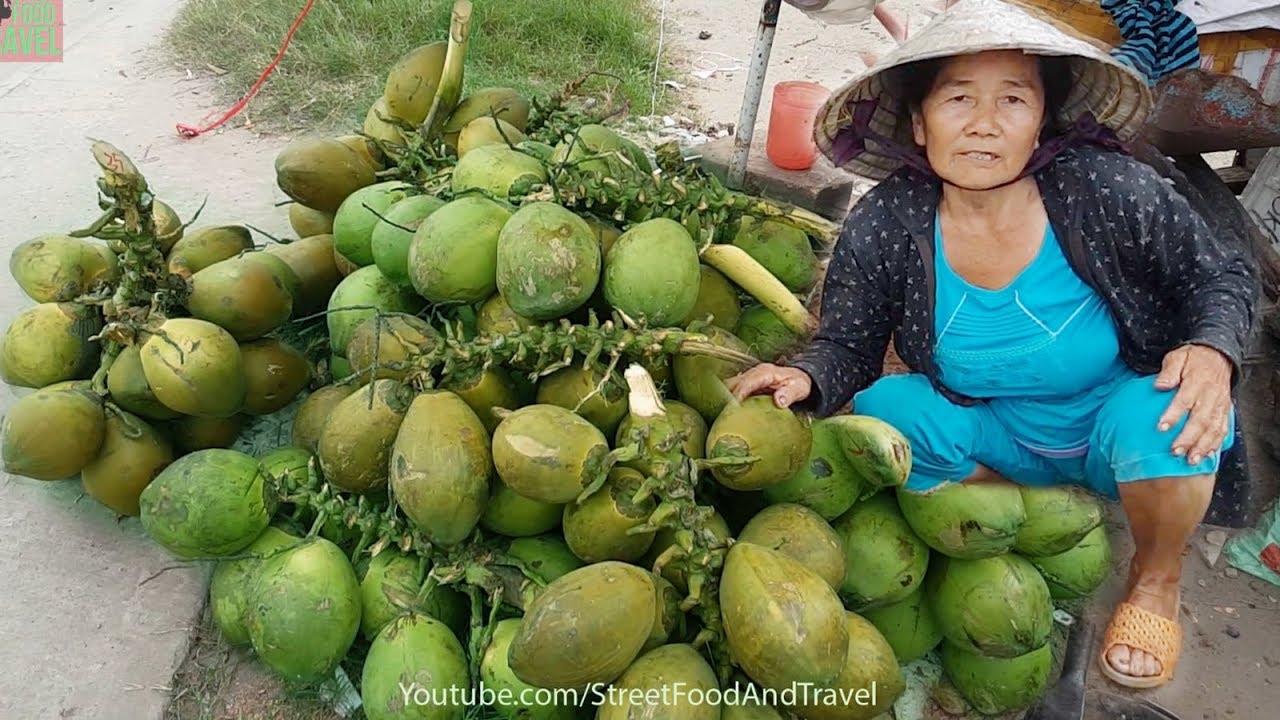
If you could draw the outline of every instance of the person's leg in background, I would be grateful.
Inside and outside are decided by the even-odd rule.
[[[1170,680],[1181,646],[1181,627],[1178,621],[1183,552],[1209,507],[1221,452],[1214,453],[1194,466],[1172,452],[1172,442],[1185,424],[1185,419],[1163,433],[1156,425],[1175,393],[1155,389],[1153,376],[1141,376],[1121,385],[1100,409],[1088,459],[1088,472],[1093,489],[1105,496],[1120,499],[1136,549],[1129,568],[1127,598],[1117,609],[1101,649],[1104,672],[1116,682],[1133,687],[1150,687]],[[1229,431],[1223,450],[1230,447],[1232,435]]]

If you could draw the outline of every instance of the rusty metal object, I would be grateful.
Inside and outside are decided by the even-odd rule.
[[[1280,106],[1265,104],[1261,94],[1241,78],[1198,70],[1184,70],[1169,76],[1157,86],[1156,102],[1143,135],[1162,152],[1171,155],[1185,155],[1211,152],[1280,146]]]

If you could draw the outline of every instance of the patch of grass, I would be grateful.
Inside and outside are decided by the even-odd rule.
[[[619,80],[591,80],[588,90],[626,100],[635,112],[649,114],[660,23],[650,0],[474,0],[471,38],[467,57],[464,93],[483,87],[508,86],[526,93],[552,93],[591,70],[615,75]],[[295,34],[290,48],[247,110],[255,124],[279,128],[307,127],[322,131],[359,128],[368,108],[381,95],[387,71],[402,54],[419,45],[447,39],[453,0],[346,0],[317,2]],[[274,57],[305,0],[190,0],[181,10],[166,39],[177,60],[197,72],[209,65],[227,71],[221,79],[227,106],[243,96]],[[669,76],[665,50],[657,82]],[[656,112],[665,112],[662,92]]]

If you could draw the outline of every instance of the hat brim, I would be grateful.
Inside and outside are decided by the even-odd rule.
[[[1090,43],[1065,32],[1033,11],[998,0],[962,0],[859,76],[839,88],[818,111],[813,137],[820,151],[834,163],[858,175],[877,181],[889,176],[902,164],[893,152],[868,138],[864,149],[842,164],[832,155],[836,138],[854,122],[854,103],[863,100],[878,100],[869,122],[871,131],[905,147],[914,147],[909,113],[889,71],[915,62],[999,50],[1020,50],[1029,54],[1066,57],[1073,77],[1068,95],[1054,119],[1059,127],[1066,128],[1088,111],[1098,123],[1111,129],[1123,143],[1139,135],[1154,104],[1145,76]]]

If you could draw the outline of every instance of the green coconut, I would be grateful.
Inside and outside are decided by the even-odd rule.
[[[952,643],[943,641],[940,656],[943,670],[949,680],[974,709],[985,715],[998,715],[1027,709],[1041,699],[1048,688],[1053,665],[1052,647],[1047,643],[1024,654],[1009,658],[986,656],[974,653]]]
[[[125,412],[113,412],[107,415],[103,442],[97,456],[80,470],[81,483],[85,493],[120,516],[137,517],[140,513],[140,497],[145,488],[172,462],[177,454],[173,445],[161,432],[141,418]]]
[[[496,267],[500,232],[514,213],[511,207],[479,195],[469,195],[454,199],[426,218],[418,227],[409,246],[407,265],[409,280],[417,293],[433,303],[479,303],[497,292]]]
[[[6,473],[43,481],[55,481],[72,478],[97,457],[106,437],[107,420],[102,401],[94,393],[72,388],[62,389],[47,388],[17,399],[0,419],[0,460]]]
[[[926,493],[898,491],[897,498],[903,515],[916,534],[933,549],[947,556],[963,559],[975,559],[994,556],[1007,552],[1013,547],[1019,530],[1026,518],[1022,497],[1017,486],[1009,483],[954,483]]]
[[[314,455],[311,451],[304,448],[292,446],[285,446],[272,451],[260,457],[259,462],[265,474],[274,482],[294,484],[305,484],[309,477],[309,464]]]
[[[181,413],[166,406],[157,398],[147,382],[141,361],[141,348],[137,345],[128,345],[116,357],[108,371],[107,386],[112,402],[127,411],[148,419],[161,420],[170,420],[179,417]]]
[[[719,684],[716,674],[704,657],[689,644],[669,644],[652,649],[638,657],[614,683],[610,694],[598,709],[596,720],[631,720],[642,717],[648,720],[720,720]],[[669,700],[654,704],[651,699],[671,692],[678,688]]]
[[[1048,641],[1053,622],[1053,604],[1045,580],[1027,559],[1012,553],[972,560],[934,557],[924,589],[945,638],[968,651],[993,657],[1012,658],[1032,651]]]
[[[610,451],[606,437],[594,425],[570,410],[554,405],[534,404],[516,410],[506,415],[492,435],[492,457],[498,475],[506,485],[525,497],[547,503],[562,504],[573,501],[607,469],[605,464]]]
[[[725,407],[709,428],[707,440],[707,458],[713,460],[743,460],[744,464],[712,466],[712,474],[721,484],[733,490],[746,491],[759,490],[782,482],[797,474],[809,456],[812,441],[808,425],[790,409],[778,407],[770,396],[756,395]]]
[[[264,266],[274,274],[286,288],[290,295],[290,302],[293,316],[297,318],[306,314],[299,311],[303,303],[307,302],[307,290],[297,272],[279,255],[263,251],[256,250],[251,252],[247,252],[238,257],[245,262],[254,263]]]
[[[406,198],[413,190],[413,186],[400,181],[393,180],[375,183],[355,191],[343,200],[335,214],[333,233],[335,251],[358,267],[373,266],[372,236],[375,229],[382,222],[378,217],[384,215],[391,206]]]
[[[562,523],[563,535],[571,550],[586,563],[593,563],[608,560],[633,562],[642,558],[653,542],[655,532],[636,530],[647,523],[657,504],[654,498],[647,498],[638,503],[634,500],[644,481],[644,476],[631,468],[615,467],[609,472],[607,481],[600,489],[581,502],[570,503],[565,506]]]
[[[812,440],[809,457],[796,473],[786,480],[763,489],[764,496],[771,504],[794,503],[810,508],[826,520],[833,520],[847,511],[865,493],[862,475],[858,473],[843,451],[838,430],[839,416],[816,419],[810,426]]]
[[[548,583],[586,565],[570,549],[562,537],[553,533],[530,537],[518,538],[511,541],[507,550],[508,555],[522,562],[529,572],[544,583]]]
[[[725,635],[734,661],[745,673],[762,686],[779,692],[803,684],[823,685],[835,681],[845,664],[850,638],[844,610],[836,593],[820,575],[781,552],[750,543],[736,543],[730,547],[725,559],[721,580],[720,603]]]
[[[755,304],[744,308],[734,329],[734,334],[744,341],[753,355],[765,361],[773,361],[791,353],[802,345],[805,339],[790,329],[765,305]]]
[[[1081,487],[1063,485],[1042,487],[1023,486],[1019,487],[1027,519],[1017,531],[1013,549],[1022,555],[1032,557],[1057,555],[1073,548],[1087,535],[1103,523],[1103,506],[1098,498]]]
[[[432,351],[441,341],[441,335],[428,323],[419,317],[405,313],[396,312],[379,314],[364,320],[354,327],[347,348],[347,356],[352,372],[365,374],[364,380],[386,378],[405,380],[413,372],[412,359]]]
[[[508,661],[509,649],[519,630],[521,623],[520,618],[510,618],[499,621],[495,626],[480,660],[480,681],[495,693],[494,711],[505,720],[573,720],[577,717],[576,708],[569,704],[565,704],[545,690],[521,681],[513,672]],[[539,699],[544,702],[534,702]]]
[[[500,481],[492,483],[491,492],[480,520],[480,525],[489,531],[513,538],[536,536],[559,527],[564,513],[564,505],[542,502],[524,497]]]
[[[816,572],[835,589],[840,589],[846,575],[846,553],[843,540],[825,519],[806,507],[795,504],[779,504],[767,507],[753,516],[738,534],[737,541],[757,544],[783,553]]]
[[[527,193],[536,184],[544,183],[548,180],[545,164],[538,158],[501,144],[490,144],[474,148],[455,163],[451,179],[451,188],[455,196],[474,190],[482,191],[502,200]]]
[[[335,408],[347,397],[356,391],[357,387],[353,385],[330,385],[320,388],[308,395],[299,406],[290,429],[290,443],[312,453],[316,451],[320,435],[325,424]]]
[[[225,418],[215,418],[183,416],[167,424],[168,437],[172,440],[174,448],[179,454],[185,454],[194,450],[213,448],[229,448],[235,443],[250,417],[241,413]]]
[[[819,270],[819,263],[808,237],[804,231],[792,225],[774,220],[760,220],[747,216],[742,221],[732,242],[756,260],[793,292],[800,293],[807,292],[816,282]]]
[[[362,494],[380,490],[387,486],[393,449],[400,429],[413,400],[413,390],[392,379],[379,379],[341,400],[333,409],[319,436],[316,452],[320,467],[327,481],[337,489]]]
[[[296,317],[308,316],[325,308],[331,295],[343,278],[336,264],[332,235],[323,234],[308,237],[285,244],[270,244],[261,253],[278,257],[290,268],[298,279],[300,290],[294,296],[294,313]]]
[[[345,357],[350,340],[355,327],[378,312],[387,313],[397,312],[415,314],[425,306],[425,301],[409,288],[400,287],[383,275],[377,267],[371,265],[357,269],[343,279],[335,289],[329,301],[327,319],[331,351]]]
[[[651,574],[636,566],[616,561],[605,561],[574,570],[552,581],[528,606],[508,653],[510,668],[517,678],[526,683],[543,688],[585,689],[596,683],[611,683],[619,677],[639,654],[650,634],[655,618],[655,588]]]
[[[614,437],[619,425],[628,413],[627,387],[620,373],[612,371],[606,379],[603,367],[593,365],[586,369],[579,362],[551,373],[537,383],[535,402],[556,405],[575,412],[589,421],[608,437]]]
[[[572,134],[568,134],[555,148],[552,163],[559,164],[566,162],[573,163],[580,171],[597,173],[613,177],[624,177],[638,171],[644,174],[652,173],[652,166],[647,157],[635,143],[627,139],[611,128],[597,123],[587,123],[578,126]]]
[[[510,123],[500,118],[490,117],[479,117],[465,124],[459,133],[457,144],[457,153],[459,158],[464,157],[473,149],[487,145],[513,145],[517,146],[526,139],[526,135]]]
[[[278,187],[293,200],[317,211],[336,213],[344,200],[358,189],[372,185],[377,181],[373,169],[356,150],[336,139],[311,137],[292,140],[277,156],[274,165]]]
[[[225,329],[238,341],[254,340],[279,328],[292,314],[293,295],[279,276],[263,263],[242,258],[233,258],[210,265],[191,277],[191,290],[185,304],[192,316],[215,324]]]
[[[457,150],[461,130],[473,120],[483,117],[496,117],[508,123],[522,132],[526,130],[531,109],[531,103],[516,90],[508,87],[486,87],[474,91],[460,101],[442,127],[442,136],[448,146]]]
[[[665,327],[677,324],[692,312],[696,303],[701,275],[698,251],[693,239],[681,224],[666,218],[654,218],[632,226],[617,239],[604,261],[602,279],[605,298],[611,306],[633,318],[654,327]]]
[[[1112,571],[1112,548],[1104,526],[1100,525],[1091,531],[1075,546],[1060,554],[1027,558],[1045,580],[1049,588],[1051,597],[1056,600],[1084,598],[1099,588]]]
[[[72,303],[42,303],[21,310],[0,338],[0,380],[10,385],[31,388],[41,388],[58,382],[89,378],[98,365],[100,344],[94,337],[103,327],[102,317],[96,308]]]
[[[537,321],[525,317],[514,311],[501,294],[495,294],[482,303],[477,313],[477,332],[483,335],[500,335],[523,331],[538,325]]]
[[[252,556],[218,561],[211,575],[209,590],[209,606],[213,621],[224,639],[230,644],[240,646],[251,645],[247,623],[250,598],[256,586],[265,560],[283,549],[301,542],[300,538],[274,526],[269,526],[239,555]]]
[[[245,401],[242,412],[251,416],[269,415],[286,407],[306,388],[312,377],[311,366],[305,355],[298,349],[277,338],[269,337],[242,344],[241,351],[247,386]]]
[[[213,448],[201,450],[179,457],[161,471],[140,494],[140,522],[150,537],[176,557],[184,559],[233,555],[247,547],[266,527],[278,503],[267,483],[267,478],[258,461],[250,455],[230,449]]]
[[[173,273],[188,279],[200,271],[213,265],[253,250],[254,245],[252,236],[248,228],[242,225],[202,226],[188,233],[175,244],[167,256],[168,270]]]
[[[469,710],[466,701],[471,687],[467,656],[456,635],[442,622],[423,614],[401,616],[386,627],[371,644],[363,666],[361,684],[362,707],[368,720],[463,720]]]
[[[732,695],[726,693],[720,720],[784,720],[783,716],[773,706],[760,703],[760,692],[755,690],[753,695],[742,694]]]
[[[417,46],[403,53],[392,66],[386,76],[381,97],[388,113],[414,126],[421,125],[428,116],[442,77],[447,55],[448,41],[439,40]]]
[[[684,636],[688,628],[684,612],[681,605],[686,596],[675,588],[674,584],[657,574],[650,573],[655,585],[655,621],[642,652],[648,651]]]
[[[366,640],[373,641],[383,629],[398,617],[410,613],[423,613],[442,622],[455,633],[462,633],[467,626],[469,611],[466,597],[451,587],[437,585],[421,602],[418,597],[430,568],[427,560],[416,554],[408,554],[395,547],[386,547],[370,560],[360,577],[362,609],[361,620],[361,634]]]
[[[571,211],[551,202],[533,202],[524,205],[511,216],[499,235],[496,258],[496,284],[498,290],[515,313],[535,321],[556,319],[577,309],[590,299],[600,279],[601,261],[599,245],[587,223]]]
[[[851,509],[833,521],[833,527],[843,540],[845,551],[845,575],[840,590],[846,606],[858,612],[899,602],[917,590],[925,579],[930,561],[929,547],[913,531],[903,516],[891,493],[881,493],[853,505]]]
[[[873,416],[850,414],[834,416],[831,420],[845,456],[868,490],[901,486],[905,484],[912,467],[911,445],[902,432],[889,423]]]
[[[277,675],[289,681],[312,682],[331,676],[351,648],[359,631],[362,608],[359,584],[346,554],[335,544],[323,538],[312,537],[263,561],[254,590],[250,595],[247,625],[252,646],[259,660]]]
[[[724,381],[736,375],[749,367],[749,363],[743,363],[696,353],[676,355],[672,361],[672,372],[676,389],[680,400],[697,410],[709,424],[714,422],[725,407],[734,400]],[[745,343],[726,330],[713,326],[704,331],[710,342],[718,347],[738,352],[750,358],[749,349]]]
[[[322,212],[305,206],[299,203],[295,202],[288,205],[288,214],[290,225],[299,238],[306,238],[318,235],[332,234],[334,217],[333,213]]]
[[[374,226],[371,236],[370,245],[374,263],[385,277],[400,286],[411,287],[409,264],[410,249],[415,233],[422,223],[435,212],[445,206],[446,202],[435,195],[410,195],[391,205],[383,215],[383,219]]]
[[[836,679],[821,687],[807,689],[790,709],[805,720],[873,720],[890,711],[894,703],[906,691],[906,680],[891,646],[875,626],[856,613],[845,612],[849,641],[847,654],[843,668]]]
[[[719,271],[708,265],[700,263],[699,267],[700,277],[698,284],[698,293],[692,308],[689,312],[677,325],[687,327],[691,322],[709,320],[711,324],[731,332],[735,329],[741,316],[742,308],[737,288]]]
[[[465,540],[479,522],[489,496],[492,462],[488,433],[477,415],[461,398],[451,392],[441,390],[422,393],[413,399],[391,450],[390,465],[390,486],[397,505],[427,539],[438,546],[451,546]]]
[[[876,627],[890,645],[900,664],[907,664],[923,657],[939,645],[943,638],[942,632],[931,606],[925,597],[921,587],[918,588],[905,598],[892,604],[859,612],[862,616]]]
[[[194,318],[171,318],[163,322],[157,332],[148,337],[141,348],[141,362],[147,383],[158,400],[171,409],[187,415],[214,418],[225,418],[242,411],[248,390],[240,346],[229,332],[214,323]]]
[[[63,235],[47,234],[26,240],[13,249],[9,259],[9,269],[12,277],[25,294],[37,303],[70,302],[88,293],[101,281],[113,281],[119,277],[119,265],[116,256],[104,245],[88,240]]]
[[[445,381],[444,388],[454,392],[468,404],[481,420],[491,435],[501,421],[496,411],[517,409],[524,404],[520,388],[512,374],[502,367],[497,365],[478,371],[454,374]]]

